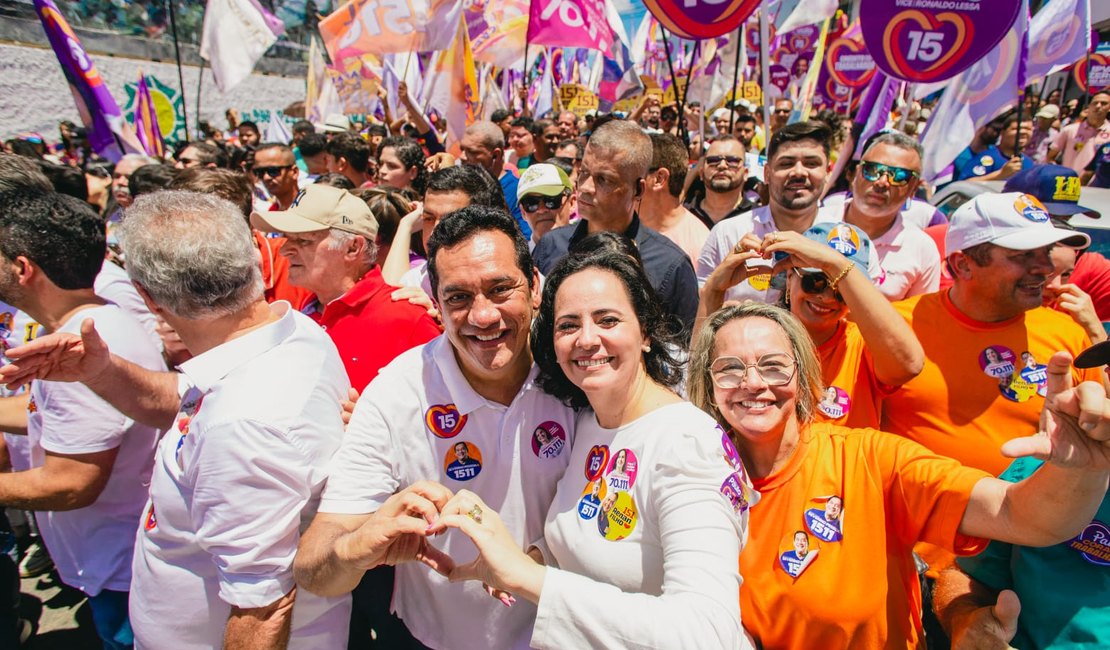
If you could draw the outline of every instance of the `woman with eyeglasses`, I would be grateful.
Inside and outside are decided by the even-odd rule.
[[[749,303],[723,308],[709,316],[694,340],[689,381],[690,398],[726,429],[761,499],[750,515],[752,536],[740,557],[742,624],[761,647],[836,650],[847,648],[916,648],[922,645],[921,596],[912,550],[915,541],[927,541],[963,555],[978,553],[990,539],[1037,546],[1070,539],[1087,525],[1105,494],[1110,460],[1108,445],[1081,429],[1076,417],[1097,419],[1108,401],[1102,386],[1091,381],[1070,391],[1067,354],[1052,358],[1053,380],[1046,403],[1055,406],[1042,419],[1046,434],[1008,442],[1002,451],[1011,456],[1034,454],[1053,459],[1024,483],[1010,484],[931,452],[913,441],[872,429],[854,429],[815,421],[823,385],[816,351],[806,331],[790,313],[775,305]]]
[[[677,323],[667,317],[643,270],[634,257],[613,249],[566,256],[546,279],[542,301],[532,333],[532,348],[539,371],[537,381],[546,391],[580,410],[569,463],[546,519],[543,541],[527,555],[500,522],[500,517],[469,491],[461,491],[441,509],[441,517],[428,532],[457,528],[474,541],[480,557],[447,573],[453,580],[474,579],[539,605],[530,647],[539,648],[752,648],[742,631],[738,597],[740,579],[736,559],[746,539],[749,506],[757,500],[730,440],[710,417],[672,391],[680,374],[670,350],[677,339]]]
[[[768,273],[768,266],[747,266],[748,260],[779,259],[778,269],[785,269],[785,290],[781,303],[802,324],[817,348],[825,398],[816,405],[815,418],[850,427],[879,427],[881,399],[921,372],[925,355],[911,328],[867,277],[871,244],[866,234],[846,223],[819,223],[802,235],[790,231],[770,233],[762,241],[752,235],[746,236],[712,273],[701,290],[699,322],[722,306],[725,293],[731,285],[745,281],[750,274]]]

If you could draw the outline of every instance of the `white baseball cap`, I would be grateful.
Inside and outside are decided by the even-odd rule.
[[[537,194],[545,196],[557,196],[573,188],[568,176],[563,170],[552,164],[544,163],[539,163],[528,166],[521,175],[518,183],[517,192],[518,199],[529,194]]]
[[[1060,228],[1054,225],[1045,206],[1032,195],[1020,193],[985,193],[977,196],[962,205],[952,214],[945,241],[945,256],[985,243],[991,243],[997,246],[1014,250],[1030,250],[1058,243],[1072,248],[1081,249],[1090,245],[1090,237],[1082,232]]]
[[[332,228],[363,236],[371,242],[375,241],[378,230],[377,220],[365,201],[345,190],[322,184],[310,184],[300,191],[287,211],[252,212],[250,223],[255,229],[265,232],[291,233],[314,232]]]

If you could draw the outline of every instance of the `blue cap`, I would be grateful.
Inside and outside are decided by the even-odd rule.
[[[1053,217],[1068,217],[1082,213],[1097,219],[1102,215],[1098,211],[1079,205],[1080,195],[1082,184],[1078,174],[1069,167],[1052,164],[1037,164],[1019,172],[1006,181],[1002,192],[1019,192],[1031,195],[1038,199]]]
[[[804,233],[805,237],[813,241],[829,246],[853,262],[864,274],[868,276],[872,244],[867,234],[851,224],[840,222],[825,222],[816,224]],[[819,271],[819,269],[802,269],[808,271]]]

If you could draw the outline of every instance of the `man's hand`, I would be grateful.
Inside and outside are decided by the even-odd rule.
[[[439,152],[428,157],[424,162],[425,169],[429,174],[444,168],[454,166],[456,159],[451,154],[444,152]]]
[[[1016,634],[1018,618],[1021,608],[1016,592],[1004,590],[999,593],[996,605],[976,609],[966,616],[963,625],[953,631],[952,650],[1005,650],[1012,647],[1009,644]]]
[[[1007,179],[1018,173],[1022,168],[1022,156],[1019,154],[1011,158],[999,171],[999,173],[996,179],[1001,180]]]
[[[1106,333],[1098,316],[1090,296],[1074,284],[1063,284],[1055,293],[1054,307],[1070,315],[1074,321],[1084,329],[1093,342],[1099,342],[1106,339]]]
[[[455,565],[448,556],[427,542],[428,529],[437,518],[440,511],[452,497],[451,491],[438,483],[421,481],[392,496],[358,528],[337,540],[336,551],[342,561],[365,571],[381,565],[395,565],[409,561],[419,560],[439,571],[450,572]]]
[[[349,424],[359,397],[359,391],[352,387],[349,387],[346,399],[341,400],[341,417],[345,428]]]
[[[87,382],[93,380],[107,369],[110,363],[110,352],[96,330],[92,318],[82,321],[80,337],[66,333],[55,333],[40,337],[24,345],[8,349],[5,354],[10,363],[0,368],[0,382],[13,389],[28,383],[34,379],[64,382]]]
[[[406,301],[412,304],[422,307],[437,323],[441,323],[439,312],[431,298],[419,287],[401,287],[390,294],[393,301]]]

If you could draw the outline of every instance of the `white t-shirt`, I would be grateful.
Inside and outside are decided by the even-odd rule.
[[[579,414],[577,439],[566,475],[561,480],[545,526],[548,565],[532,639],[534,648],[753,648],[740,623],[738,557],[748,537],[748,508],[759,501],[732,443],[712,418],[688,402],[664,406],[618,429],[601,428],[590,409]]]
[[[422,261],[417,265],[412,267],[402,275],[399,281],[399,285],[403,287],[416,287],[420,288],[430,297],[435,298],[430,282],[430,277],[427,268],[427,261]]]
[[[392,494],[420,480],[438,481],[453,491],[465,488],[477,494],[498,513],[523,549],[542,536],[544,522],[558,482],[563,476],[574,438],[574,412],[535,385],[535,366],[511,405],[505,406],[482,398],[463,376],[448,338],[443,334],[427,344],[403,353],[381,371],[359,398],[342,447],[332,467],[320,511],[341,514],[374,513]],[[392,606],[416,638],[432,648],[525,648],[536,609],[521,598],[509,609],[488,595],[477,581],[453,583],[418,562],[398,565]],[[478,556],[473,543],[461,532],[453,531],[428,541],[462,564]]]
[[[19,346],[31,341],[39,334],[40,326],[28,314],[0,301],[0,349],[5,350],[11,347]],[[28,436],[6,433],[2,434],[7,445],[12,471],[24,471],[31,468],[31,446]],[[8,397],[25,393],[27,389],[25,386],[13,391],[0,384],[0,397]]]
[[[94,282],[94,290],[97,296],[117,305],[134,318],[141,326],[157,349],[161,352],[163,345],[161,339],[156,331],[157,321],[155,317],[149,310],[131,281],[125,270],[111,261],[105,260],[100,271]]]
[[[194,650],[220,648],[231,607],[256,608],[274,603],[294,587],[292,566],[300,534],[313,518],[326,478],[326,468],[341,441],[343,429],[339,405],[350,383],[334,345],[320,327],[282,301],[269,306],[280,319],[221,345],[182,364],[182,413],[159,445],[147,507],[138,533],[130,607],[137,648]],[[310,650],[346,647],[351,597],[323,598],[299,589],[294,606],[290,648]]]
[[[35,513],[39,528],[63,581],[93,597],[104,589],[129,591],[135,531],[143,510],[159,431],[126,418],[83,384],[35,380],[31,387],[31,401],[28,406],[28,438],[31,448],[31,467],[44,465],[45,452],[75,455],[119,449],[107,483],[95,502],[87,507],[69,511]],[[165,370],[164,362],[137,322],[116,305],[106,305],[81,310],[74,314],[59,328],[58,332],[79,333],[82,320],[93,318],[98,331],[112,353],[150,370]]]
[[[775,224],[769,206],[761,206],[751,211],[717,223],[711,230],[695,265],[699,287],[703,286],[710,275],[747,233],[753,233],[760,239],[780,229]],[[769,272],[774,263],[773,259],[748,260],[748,268],[764,266],[768,272],[750,276],[744,281],[726,291],[724,301],[740,301],[749,300],[771,304],[777,303],[785,287],[772,282],[772,277]],[[839,222],[843,220],[843,209],[823,207],[818,210],[814,223]],[[869,273],[873,279],[880,275],[878,256],[873,246],[869,264]]]
[[[939,288],[941,273],[941,259],[934,240],[921,229],[906,222],[900,213],[888,231],[872,241],[879,256],[882,271],[876,283],[879,290],[891,302],[922,294],[936,292]]]

